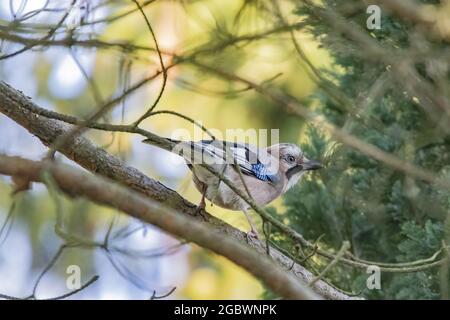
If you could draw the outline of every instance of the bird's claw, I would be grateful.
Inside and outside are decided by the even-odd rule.
[[[195,212],[196,210],[196,215],[201,217],[205,221],[209,220],[207,218],[207,217],[205,209],[205,206],[199,205],[199,207],[198,205],[196,209]]]
[[[247,240],[253,239],[258,240],[259,240],[259,235],[257,231],[253,229],[251,230],[250,231],[246,233]]]

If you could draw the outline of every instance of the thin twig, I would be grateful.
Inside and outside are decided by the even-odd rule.
[[[157,105],[161,98],[165,89],[166,84],[167,80],[167,70],[164,64],[161,51],[160,51],[157,39],[152,27],[143,9],[137,0],[132,0],[136,5],[144,18],[148,28],[151,34],[154,41],[156,50],[158,54],[159,61],[162,69],[163,76],[163,80],[161,88],[157,97],[153,104],[150,107],[133,125],[136,127],[145,119],[148,117]]]
[[[346,241],[345,240],[341,248],[338,252],[335,257],[320,273],[320,274],[315,277],[309,284],[310,288],[314,286],[316,282],[323,278],[326,273],[335,265],[339,262],[340,259],[344,256],[345,252],[349,250],[350,248],[350,242]]]

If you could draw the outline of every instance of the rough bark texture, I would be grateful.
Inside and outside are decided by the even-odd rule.
[[[179,214],[189,215],[191,219],[196,219],[207,223],[211,233],[223,233],[242,243],[247,242],[245,233],[206,213],[202,216],[198,215],[195,205],[186,200],[173,190],[168,188],[159,182],[148,177],[135,168],[128,166],[123,162],[95,145],[85,138],[79,137],[65,145],[58,151],[63,154],[89,171],[105,176],[125,186],[129,187],[166,206],[173,209]],[[39,108],[27,97],[4,82],[0,81],[0,111],[26,129],[41,140],[44,145],[50,145],[60,136],[68,132],[73,127],[60,121],[35,114],[29,110]],[[315,277],[312,273],[299,264],[295,263],[291,259],[274,248],[270,248],[270,254],[273,260],[291,274],[305,283],[309,283]],[[320,295],[328,299],[352,299],[335,288],[321,280],[316,282],[313,289]],[[266,244],[257,240],[252,240],[248,244],[261,255],[266,255]]]

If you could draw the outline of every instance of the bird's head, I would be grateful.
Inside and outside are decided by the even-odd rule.
[[[286,185],[285,190],[287,190],[296,184],[305,172],[319,169],[323,167],[321,163],[315,160],[311,160],[306,157],[300,147],[295,144],[287,143],[280,143],[267,148],[267,152],[271,154],[274,158],[278,159],[278,172],[285,177]]]

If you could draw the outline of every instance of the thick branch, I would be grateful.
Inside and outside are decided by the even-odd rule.
[[[61,190],[71,196],[83,196],[92,201],[119,209],[124,212],[143,221],[150,223],[172,234],[192,241],[203,247],[207,248],[230,259],[264,281],[266,285],[283,297],[294,299],[316,299],[321,298],[292,275],[273,263],[271,260],[232,238],[227,236],[220,232],[212,232],[208,225],[190,218],[164,206],[140,194],[118,185],[107,179],[87,174],[64,165],[51,162],[37,162],[16,157],[0,156],[0,173],[12,176],[17,176],[34,181],[41,181],[43,170],[49,170]]]
[[[112,179],[142,193],[148,197],[169,207],[180,213],[190,215],[189,219],[203,219],[197,216],[196,206],[186,200],[177,193],[145,175],[136,169],[127,165],[104,150],[94,146],[89,140],[79,137],[73,141],[61,147],[58,151],[88,170]],[[56,120],[37,115],[28,109],[39,108],[20,92],[12,88],[4,82],[0,82],[0,111],[15,121],[41,140],[46,145],[50,145],[61,135],[66,133],[73,127]],[[280,265],[289,269],[290,273],[302,281],[308,283],[314,278],[313,274],[274,248],[271,248],[270,252],[273,259]],[[211,215],[205,213],[209,227],[210,233],[225,233],[230,238],[242,242],[246,241],[245,234]],[[349,299],[350,297],[340,292],[322,280],[314,284],[314,290],[322,296],[331,299]],[[251,241],[250,245],[258,252],[261,259],[266,253],[266,245],[259,241]]]

